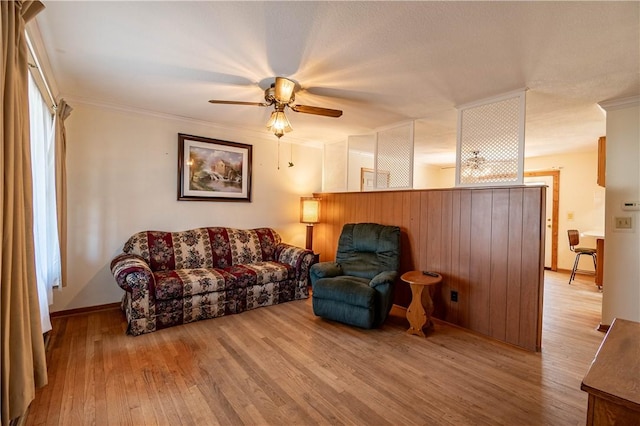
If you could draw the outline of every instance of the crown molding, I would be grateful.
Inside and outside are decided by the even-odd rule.
[[[207,127],[225,132],[233,132],[241,134],[245,138],[253,141],[268,142],[272,142],[275,136],[267,131],[263,132],[244,127],[224,125],[209,121],[171,114],[113,103],[93,100],[81,97],[69,96],[62,96],[72,107],[74,103],[97,108],[112,110],[131,114],[135,114],[167,120],[177,121]],[[317,148],[322,148],[325,142],[304,140],[294,137],[288,134],[286,140],[280,141],[285,143]]]
[[[623,98],[604,101],[598,103],[599,106],[606,111],[610,111],[628,108],[640,106],[640,96],[632,96]]]

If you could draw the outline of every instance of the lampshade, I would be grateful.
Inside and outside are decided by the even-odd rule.
[[[271,115],[269,120],[267,124],[267,128],[273,131],[275,135],[279,138],[283,135],[293,130],[288,119],[283,111],[275,110]]]
[[[320,215],[320,203],[321,199],[312,197],[301,197],[300,210],[300,223],[311,224],[319,223]]]

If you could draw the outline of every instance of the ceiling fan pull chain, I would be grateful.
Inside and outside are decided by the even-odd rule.
[[[290,143],[290,160],[288,164],[288,167],[292,167],[294,166],[293,159],[293,145],[294,144]]]
[[[278,138],[277,156],[277,168],[279,171],[280,167],[280,138]]]

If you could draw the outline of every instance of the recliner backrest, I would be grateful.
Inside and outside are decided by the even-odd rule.
[[[400,228],[396,226],[389,226],[372,223],[345,224],[339,239],[336,257],[336,262],[340,264],[345,275],[349,275],[371,279],[381,272],[386,271],[397,271],[399,267],[400,245]]]

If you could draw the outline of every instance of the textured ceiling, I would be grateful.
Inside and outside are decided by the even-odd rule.
[[[233,129],[268,135],[265,125],[271,109],[249,106],[212,105],[207,102],[211,98],[259,102],[274,76],[286,76],[298,82],[302,90],[295,97],[300,104],[342,109],[345,115],[337,119],[289,112],[294,131],[281,140],[304,144],[336,141],[408,120],[416,120],[416,155],[424,162],[446,164],[454,161],[457,106],[527,86],[526,156],[594,149],[598,137],[605,133],[605,116],[596,102],[640,94],[640,2],[168,2],[45,2],[46,9],[36,17],[58,94],[68,99],[131,108],[207,121]]]

